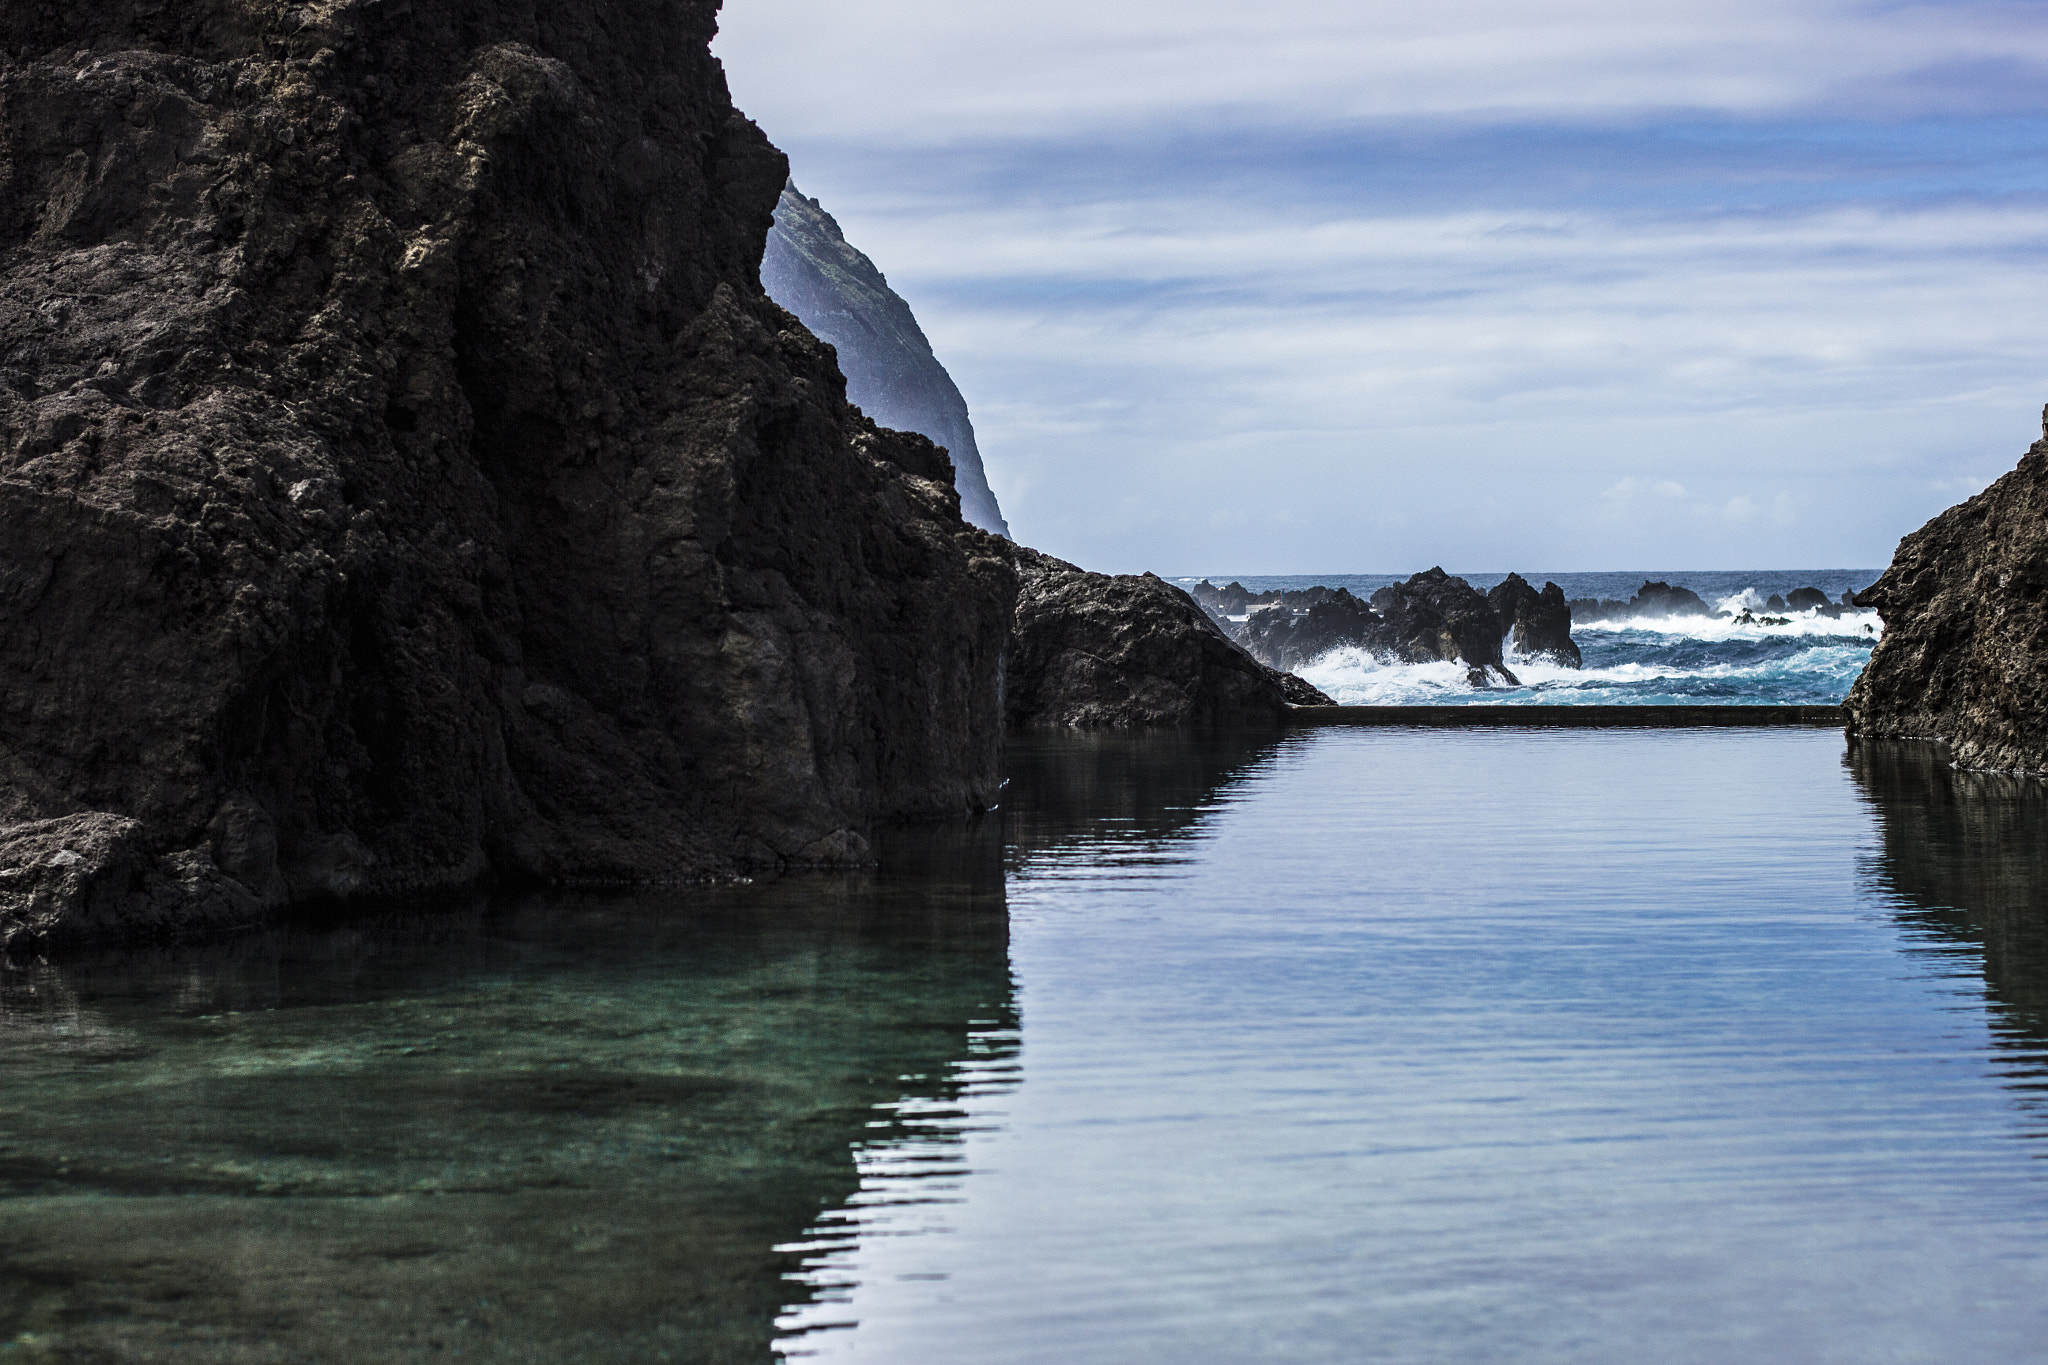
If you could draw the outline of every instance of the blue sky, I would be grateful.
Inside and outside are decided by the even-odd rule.
[[[1096,569],[1176,573],[1851,566],[1883,565],[1899,536],[2004,472],[2039,434],[2048,365],[2048,4],[1658,3],[1450,0],[1429,7],[1325,0],[1120,0],[728,0],[718,45],[737,101],[791,156],[794,172],[907,297],[971,406],[991,482],[1019,539]]]

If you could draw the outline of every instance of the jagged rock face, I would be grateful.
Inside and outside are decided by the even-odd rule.
[[[1512,685],[1519,685],[1502,660],[1503,632],[1499,618],[1486,598],[1462,578],[1450,576],[1438,566],[1374,593],[1370,605],[1386,620],[1390,653],[1405,662],[1460,661],[1468,665],[1470,679],[1475,686],[1487,686],[1492,674]]]
[[[881,425],[924,434],[951,453],[964,516],[977,527],[1008,537],[1009,530],[987,481],[966,402],[931,347],[905,300],[895,293],[871,259],[847,242],[835,218],[789,183],[783,189],[762,263],[762,281],[773,298],[798,316],[812,332],[835,348],[850,399]]]
[[[1569,668],[1583,668],[1582,654],[1570,634],[1572,613],[1560,586],[1548,580],[1540,593],[1518,574],[1512,573],[1487,593],[1488,604],[1493,607],[1514,653],[1525,658],[1542,658]]]
[[[1255,658],[1273,668],[1291,670],[1305,667],[1338,648],[1359,648],[1375,652],[1387,651],[1393,644],[1388,626],[1363,602],[1341,588],[1297,612],[1287,607],[1253,610],[1235,636]]]
[[[1884,633],[1846,702],[1852,735],[1938,738],[1951,742],[1954,760],[1966,767],[2048,774],[2048,438],[2034,445],[2015,468],[1981,494],[1945,512],[1902,540],[1890,566],[1875,584],[1856,595],[1859,606],[1877,609],[1886,624]]]
[[[961,524],[946,460],[925,438],[881,431],[849,409],[829,351],[759,290],[757,268],[787,165],[731,103],[712,57],[713,0],[357,0],[289,6],[241,0],[166,0],[163,4],[0,7],[0,823],[93,817],[80,831],[12,840],[31,862],[73,852],[175,921],[241,917],[246,902],[149,890],[222,875],[263,905],[327,894],[401,893],[469,881],[488,869],[559,879],[648,879],[860,859],[877,819],[967,811],[993,800],[1014,571],[999,542]],[[61,887],[18,859],[0,875],[0,933],[67,930]],[[29,876],[42,900],[5,890]]]
[[[1007,714],[1011,725],[1075,727],[1144,726],[1200,727],[1275,723],[1284,718],[1289,704],[1329,704],[1329,698],[1302,680],[1266,667],[1223,634],[1186,592],[1152,575],[1098,575],[1024,547],[1016,548],[1021,584],[1006,685]]]
[[[1455,661],[1467,663],[1474,685],[1517,681],[1504,664],[1502,637],[1508,635],[1517,654],[1545,658],[1576,668],[1583,666],[1579,650],[1570,637],[1571,611],[1559,586],[1547,582],[1541,594],[1516,573],[1485,595],[1438,567],[1378,591],[1369,606],[1344,589],[1323,587],[1253,595],[1235,583],[1220,589],[1204,580],[1192,595],[1215,618],[1248,611],[1246,621],[1218,623],[1261,662],[1278,669],[1300,669],[1338,648],[1357,648],[1404,662]]]

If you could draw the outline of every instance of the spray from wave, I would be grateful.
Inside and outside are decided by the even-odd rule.
[[[1715,608],[1733,616],[1622,619],[1574,624],[1573,636],[1584,656],[1584,669],[1574,670],[1538,660],[1509,658],[1522,687],[1473,687],[1461,663],[1405,664],[1385,661],[1359,649],[1337,649],[1296,671],[1342,705],[1481,704],[1829,704],[1841,702],[1866,663],[1883,627],[1876,612],[1846,609],[1833,618],[1816,609],[1767,615],[1753,588],[1723,596]]]

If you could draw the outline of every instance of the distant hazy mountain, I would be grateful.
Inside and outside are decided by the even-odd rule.
[[[951,452],[964,517],[971,523],[1007,537],[1010,533],[987,481],[965,401],[932,349],[908,306],[866,255],[847,243],[836,221],[813,199],[805,198],[791,181],[780,198],[762,266],[762,281],[770,296],[836,348],[851,400],[882,426],[922,433]]]

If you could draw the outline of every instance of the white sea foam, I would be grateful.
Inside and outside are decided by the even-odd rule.
[[[1736,613],[1731,619],[1693,616],[1663,618],[1641,617],[1572,624],[1575,639],[1590,632],[1615,633],[1630,631],[1711,642],[1766,639],[1801,636],[1878,638],[1884,623],[1875,611],[1844,609],[1838,619],[1821,615],[1818,610],[1766,612],[1761,603],[1744,600],[1756,597],[1753,588],[1725,599],[1716,609]],[[1739,616],[1745,608],[1756,615],[1751,623],[1740,623]],[[1787,622],[1781,625],[1759,624],[1764,615]]]
[[[1710,618],[1605,623],[1573,627],[1583,649],[1611,656],[1618,650],[1664,656],[1641,659],[1620,658],[1576,671],[1545,660],[1507,659],[1522,686],[1473,687],[1463,664],[1438,662],[1411,665],[1385,661],[1360,648],[1335,649],[1297,672],[1342,705],[1667,703],[1674,702],[1763,703],[1822,701],[1841,697],[1868,660],[1872,635],[1863,635],[1863,625],[1879,626],[1874,613],[1846,613],[1840,621],[1794,617],[1788,626],[1742,626]],[[1732,653],[1745,643],[1813,637],[1812,645],[1760,659],[1716,659],[1715,644]],[[1703,656],[1680,662],[1667,657],[1689,643],[1707,646]],[[1588,639],[1595,630],[1608,638]]]
[[[1450,662],[1403,664],[1382,661],[1363,649],[1349,647],[1333,650],[1296,672],[1341,705],[1392,705],[1472,701],[1483,691],[1468,683],[1466,665]]]

